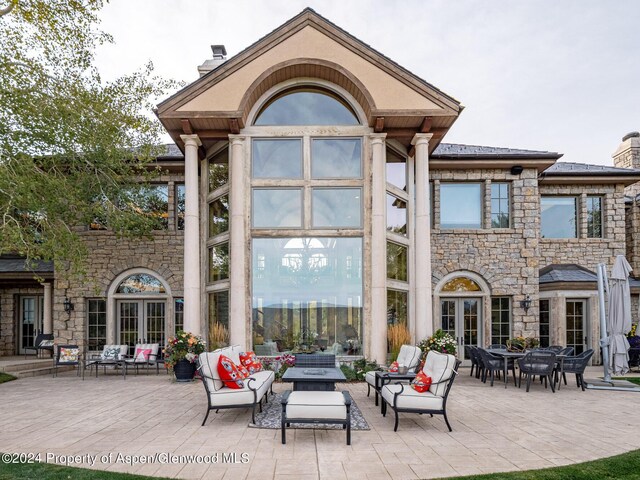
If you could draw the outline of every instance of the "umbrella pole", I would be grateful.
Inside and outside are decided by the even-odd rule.
[[[604,264],[600,263],[597,268],[598,289],[600,320],[600,327],[601,339],[600,343],[602,350],[602,360],[604,372],[604,382],[611,382],[611,376],[609,370],[609,349],[607,332],[606,321],[605,298],[606,268]]]

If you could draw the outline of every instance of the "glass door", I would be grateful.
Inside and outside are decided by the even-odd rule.
[[[458,357],[462,360],[470,360],[465,357],[464,346],[467,345],[480,346],[481,304],[481,299],[477,298],[452,298],[441,300],[441,328],[455,338],[458,345]]]
[[[567,347],[573,347],[575,356],[581,353],[586,349],[588,344],[586,318],[586,300],[580,300],[568,299],[566,302],[566,343]]]
[[[121,344],[126,344],[134,349],[136,343],[157,343],[164,347],[165,342],[166,320],[166,301],[162,300],[120,300],[118,303],[118,316],[119,340]]]
[[[37,335],[42,332],[43,326],[43,296],[22,296],[20,299],[20,333],[19,354],[24,354],[24,348],[34,346],[35,340]]]

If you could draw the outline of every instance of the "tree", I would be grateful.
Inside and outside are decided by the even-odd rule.
[[[97,219],[108,224],[118,235],[147,236],[160,219],[143,214],[131,205],[142,194],[136,190],[137,182],[148,179],[161,132],[160,124],[150,117],[152,99],[161,96],[172,84],[154,77],[152,64],[110,82],[103,82],[93,63],[96,46],[113,40],[109,35],[98,30],[98,13],[103,6],[103,0],[0,0],[0,253],[18,253],[30,259],[54,260],[57,268],[67,264],[79,273],[88,254],[78,232],[78,227],[88,225]]]

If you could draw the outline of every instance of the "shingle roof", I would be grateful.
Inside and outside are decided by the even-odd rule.
[[[556,152],[543,151],[498,147],[471,145],[444,143],[440,143],[432,153],[430,158],[438,158],[442,159],[449,158],[503,158],[507,159],[512,158],[533,158],[558,159],[563,155]]]
[[[553,264],[539,270],[539,283],[541,284],[561,282],[588,282],[590,283],[597,282],[597,275],[593,272],[585,268],[575,264]]]
[[[25,259],[22,257],[11,255],[0,256],[0,273],[23,273],[27,272],[42,273],[54,273],[54,267],[53,262],[36,260],[27,265]]]
[[[169,143],[171,144],[166,144],[162,146],[163,150],[158,156],[158,158],[184,158],[183,154],[175,143]]]
[[[613,167],[608,166],[587,164],[568,162],[559,162],[546,169],[543,173],[543,175],[558,175],[562,176],[571,175],[595,175],[593,176],[603,175],[607,176],[614,175],[626,175],[635,176],[640,175],[640,170],[636,169]]]

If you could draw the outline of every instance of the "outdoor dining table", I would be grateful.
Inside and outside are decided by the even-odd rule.
[[[507,388],[508,378],[507,379],[508,371],[508,363],[509,359],[517,360],[524,357],[526,353],[524,352],[512,352],[507,350],[501,349],[487,349],[486,351],[492,354],[503,357],[504,362],[504,377],[505,389]],[[567,355],[560,355],[556,354],[556,360],[560,363],[559,368],[556,372],[554,380],[554,385],[557,381],[558,385],[561,381],[561,377],[558,381],[558,371],[562,373],[563,362]],[[514,385],[518,386],[517,385],[515,377],[514,378]]]

